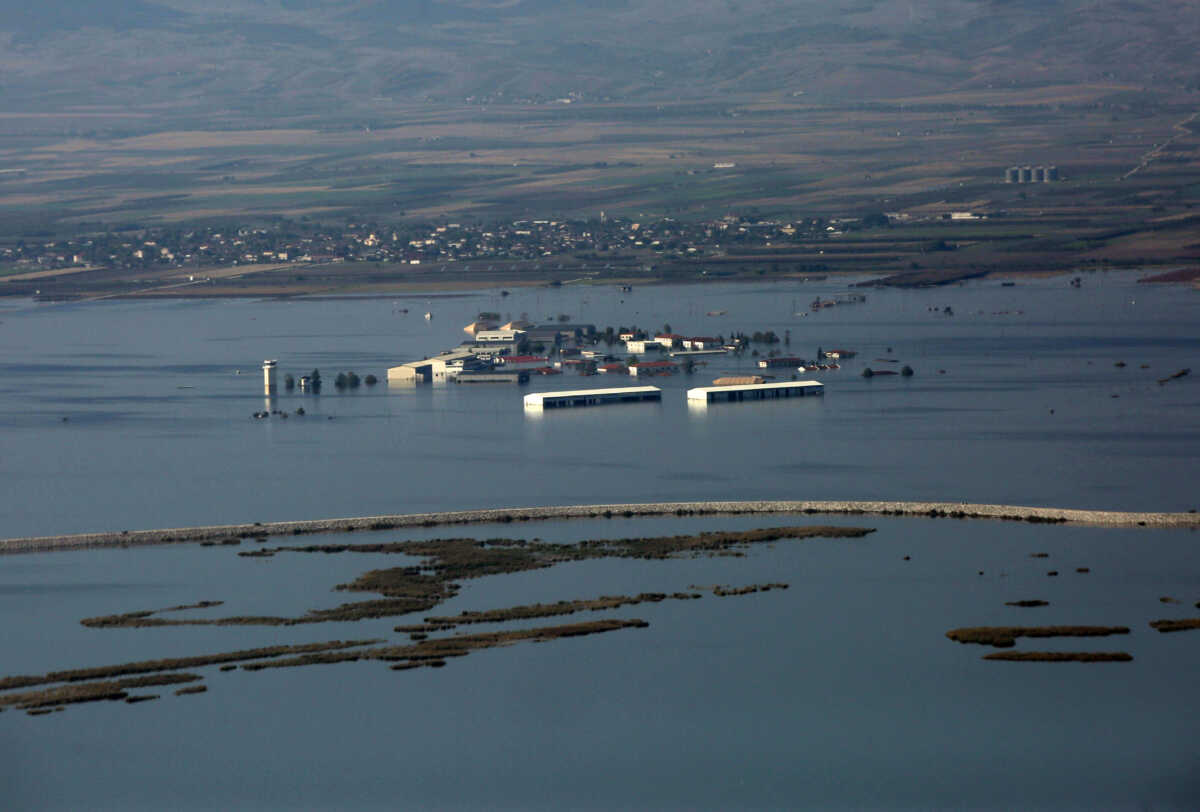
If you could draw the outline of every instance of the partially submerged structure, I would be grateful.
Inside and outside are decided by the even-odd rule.
[[[823,383],[811,380],[806,381],[762,383],[725,386],[714,386],[693,388],[687,391],[688,403],[706,403],[752,400],[762,400],[823,395]]]
[[[661,401],[661,388],[650,386],[615,388],[532,393],[524,396],[524,408],[529,409],[544,409],[603,405],[607,404],[655,401]]]
[[[454,377],[473,361],[477,355],[469,348],[458,348],[424,359],[410,362],[388,369],[388,382],[405,383],[443,381]]]

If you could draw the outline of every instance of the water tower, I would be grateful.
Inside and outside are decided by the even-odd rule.
[[[264,376],[264,395],[269,397],[274,396],[277,392],[276,377],[276,370],[277,360],[264,360],[262,365]]]

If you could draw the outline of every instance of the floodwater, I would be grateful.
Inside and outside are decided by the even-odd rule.
[[[519,505],[707,499],[925,499],[1138,510],[1192,510],[1200,458],[1197,375],[1157,383],[1182,368],[1200,368],[1200,296],[1184,288],[1135,285],[1132,275],[1092,275],[1076,290],[1063,277],[1003,287],[988,281],[932,291],[868,291],[868,301],[801,316],[811,299],[845,289],[833,283],[512,290],[474,295],[287,302],[103,302],[59,305],[0,301],[0,519],[6,536]],[[437,669],[395,672],[373,661],[254,673],[201,668],[209,692],[136,705],[96,703],[41,717],[0,713],[0,790],[9,808],[207,809],[212,808],[1194,808],[1200,800],[1193,676],[1200,664],[1199,632],[1162,635],[1147,626],[1155,618],[1195,617],[1200,585],[1196,534],[944,520],[768,516],[552,522],[357,535],[355,541],[471,535],[569,540],[828,521],[879,529],[865,539],[786,542],[752,548],[746,556],[660,561],[600,560],[472,581],[436,614],[711,584],[790,583],[788,591],[635,606],[590,617],[644,617],[650,628],[478,652]],[[185,545],[0,558],[0,623],[6,631],[3,676],[277,644],[374,637],[403,642],[390,628],[412,618],[281,628],[85,629],[80,618],[218,599],[223,614],[295,614],[344,602],[331,588],[396,557],[349,554],[242,559],[233,548]],[[563,375],[512,385],[379,386],[338,394],[331,382],[341,369],[385,377],[385,367],[451,346],[479,310],[701,334],[791,330],[789,354],[814,356],[817,346],[860,351],[842,370],[821,374],[825,397],[688,409],[683,391],[723,374],[752,373],[754,358],[721,359],[689,376],[661,378],[662,403],[525,414],[524,392],[632,383]],[[1131,635],[1087,640],[1018,641],[1018,650],[1128,651],[1131,664],[986,663],[986,648],[947,641],[951,627],[1004,624],[1129,625]],[[323,395],[281,394],[272,405],[292,415],[262,420],[262,358],[279,358],[280,376],[321,369]],[[860,369],[912,365],[915,377],[861,378]],[[1006,600],[1049,599],[1041,610],[1005,607]]]
[[[1200,373],[1159,386],[1157,379],[1200,364],[1200,296],[1180,287],[1136,285],[1131,275],[1096,275],[1077,291],[1058,278],[1003,288],[993,281],[930,291],[869,291],[867,302],[800,317],[813,297],[843,289],[833,284],[718,285],[635,289],[564,287],[442,298],[311,301],[104,302],[60,305],[0,302],[0,473],[6,492],[0,515],[7,536],[523,505],[727,498],[927,499],[1098,508],[1181,510],[1197,507],[1195,487],[1200,430]],[[813,356],[818,347],[856,349],[859,358],[819,377],[826,385],[825,398],[687,408],[684,391],[723,374],[757,372],[754,357],[713,361],[694,375],[652,379],[666,390],[661,403],[525,414],[521,394],[540,389],[630,385],[631,378],[538,376],[527,387],[482,384],[360,388],[339,396],[331,383],[342,369],[386,379],[386,367],[452,346],[467,336],[460,329],[481,310],[657,329],[696,334],[791,330],[791,354]],[[274,404],[292,417],[257,421],[250,414],[264,408],[260,363],[278,357],[280,378],[320,368],[326,385],[320,397],[283,394]],[[915,377],[860,378],[862,367],[894,368],[912,365]]]

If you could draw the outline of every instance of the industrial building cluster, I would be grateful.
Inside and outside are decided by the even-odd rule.
[[[593,349],[600,337],[594,325],[564,323],[536,325],[520,319],[497,327],[491,313],[481,313],[478,319],[463,329],[472,336],[454,349],[388,369],[389,384],[413,384],[432,381],[524,383],[531,374],[558,374],[570,366],[585,375],[620,374],[638,377],[676,374],[696,356],[719,355],[741,348],[743,340],[725,346],[719,338],[682,336],[665,330],[652,338],[642,331],[607,331],[624,344],[629,356],[622,362]],[[716,402],[771,399],[821,395],[824,386],[816,381],[766,382],[761,375],[717,378],[711,386],[689,389],[686,396],[690,408]],[[523,396],[527,411],[662,400],[661,388],[650,386],[629,386],[614,388],[536,392]],[[760,366],[793,366],[802,371],[819,367],[806,367],[790,356],[770,365],[760,361]],[[549,356],[528,354],[543,347],[549,347],[561,358],[551,366]],[[658,360],[637,360],[637,355],[649,352],[667,353]],[[833,358],[840,354],[853,355],[851,351],[835,351],[824,355]]]
[[[613,337],[623,343],[629,357],[623,361],[594,348],[600,339],[593,324],[557,323],[538,325],[519,319],[497,327],[490,317],[497,314],[481,313],[479,319],[463,328],[471,337],[457,347],[430,357],[388,368],[388,382],[424,382],[450,380],[461,383],[476,382],[526,382],[531,374],[552,375],[573,368],[582,374],[624,374],[636,376],[675,374],[695,356],[720,355],[738,347],[737,343],[725,345],[720,339],[706,336],[687,336],[663,332],[651,337],[645,333],[632,331],[616,333]],[[635,360],[636,356],[652,352],[667,353],[670,360]],[[549,356],[541,354],[546,347],[560,359],[551,363]]]
[[[526,382],[532,372],[543,374],[562,371],[548,365],[548,356],[530,354],[531,349],[537,346],[561,347],[564,356],[572,356],[581,363],[583,349],[562,346],[567,343],[577,344],[595,335],[595,325],[559,323],[547,325],[536,325],[518,319],[497,328],[483,322],[476,322],[465,329],[472,336],[457,347],[429,357],[388,368],[388,383],[409,383],[439,381],[476,382]]]
[[[1059,171],[1057,166],[1012,166],[1005,170],[1005,183],[1042,183],[1059,181]]]

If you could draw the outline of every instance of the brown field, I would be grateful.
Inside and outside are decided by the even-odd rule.
[[[1185,126],[1195,111],[1184,96],[1139,107],[1112,100],[1132,90],[1127,82],[936,92],[858,107],[775,93],[741,93],[713,102],[589,102],[564,106],[517,104],[398,104],[371,126],[327,128],[293,125],[208,131],[186,128],[112,137],[45,133],[41,144],[0,147],[0,165],[24,172],[0,178],[0,243],[8,215],[11,233],[28,225],[30,210],[44,212],[46,229],[68,234],[103,223],[148,227],[283,216],[329,222],[428,222],[442,217],[484,222],[529,218],[582,219],[598,215],[706,220],[740,212],[786,221],[891,212],[907,218],[868,245],[817,240],[756,257],[662,257],[645,250],[635,258],[654,271],[632,275],[638,280],[698,278],[717,264],[735,275],[828,272],[902,274],[918,266],[948,279],[958,274],[1066,273],[1094,267],[1176,268],[1200,260],[1193,210],[1200,185],[1200,134]],[[297,295],[307,292],[418,289],[467,281],[457,269],[414,268],[396,263],[364,269],[289,266],[303,281],[254,269],[187,271],[230,280],[226,285],[180,288],[174,295]],[[105,279],[93,274],[63,275],[58,296],[164,295],[155,281],[129,291],[130,281],[147,275],[113,272]],[[508,276],[473,277],[480,284],[513,284],[579,277],[565,256],[505,266]],[[1056,184],[1003,184],[1005,166],[1056,163],[1064,179]],[[967,224],[942,219],[955,210],[982,213],[990,219]],[[912,235],[951,242],[953,250],[932,254]],[[713,170],[717,161],[734,161],[735,169]],[[13,292],[30,279],[7,278]]]
[[[92,271],[96,270],[96,267],[85,266],[81,267],[75,267],[1,276],[0,279],[10,282],[29,281],[54,278]]]

